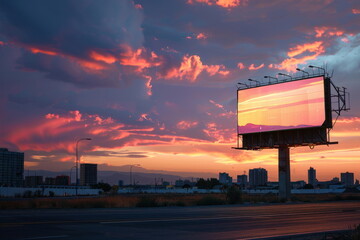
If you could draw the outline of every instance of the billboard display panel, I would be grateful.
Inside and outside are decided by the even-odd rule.
[[[322,76],[312,78],[253,88],[238,90],[238,134],[244,134],[266,132],[282,130],[316,127],[322,126],[326,119],[325,112],[324,78]]]

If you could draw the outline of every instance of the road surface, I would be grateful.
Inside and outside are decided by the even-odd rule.
[[[39,239],[80,240],[99,239],[103,240],[110,239],[252,239],[294,234],[347,229],[360,223],[360,201],[353,202],[310,203],[306,204],[281,204],[248,206],[244,205],[191,207],[134,208],[128,209],[43,209],[21,210],[0,210],[0,239],[4,240],[21,239]]]

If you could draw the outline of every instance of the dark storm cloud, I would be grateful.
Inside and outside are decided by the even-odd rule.
[[[109,54],[119,55],[123,53],[125,48],[120,46],[124,44],[135,49],[141,47],[143,42],[143,36],[141,28],[142,18],[141,10],[136,9],[132,1],[118,1],[114,0],[102,2],[100,6],[99,1],[62,1],[56,2],[43,0],[29,1],[15,0],[17,1],[0,1],[0,8],[1,19],[0,23],[2,28],[1,35],[8,42],[24,48],[28,51],[23,53],[18,61],[18,68],[23,69],[44,72],[48,78],[73,83],[82,87],[117,86],[120,78],[121,69],[114,64],[104,72],[99,73],[91,70],[94,68],[98,69],[103,66],[89,57],[94,50],[104,55]]]
[[[142,45],[143,38],[140,26],[142,22],[142,17],[140,11],[136,9],[131,1],[121,1],[111,0],[100,3],[94,0],[82,1],[73,1],[69,0],[61,1],[55,1],[37,0],[33,1],[19,0],[13,1],[1,1],[2,25],[2,33],[7,36],[9,41],[15,41],[26,45],[35,46],[45,46],[51,49],[57,49],[66,54],[82,57],[87,57],[86,52],[95,48],[105,49],[110,51],[116,48],[118,44],[127,43],[136,48]]]
[[[20,70],[25,69],[29,69],[34,70],[45,73],[45,75],[47,78],[61,81],[71,83],[83,88],[105,87],[118,86],[120,85],[120,79],[119,70],[115,68],[111,71],[111,70],[104,72],[98,74],[85,71],[78,65],[70,61],[65,58],[57,56],[51,56],[43,54],[34,54],[24,51],[23,55],[18,59],[17,63]]]

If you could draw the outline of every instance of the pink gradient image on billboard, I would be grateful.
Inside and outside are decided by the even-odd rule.
[[[318,77],[307,79],[248,89],[238,90],[238,133],[242,134],[291,129],[305,128],[321,126],[325,120],[325,111],[324,82],[323,77]]]

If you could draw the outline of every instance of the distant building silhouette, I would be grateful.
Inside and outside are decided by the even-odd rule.
[[[301,180],[297,181],[291,182],[291,188],[294,189],[299,189],[303,188],[306,184],[305,181]]]
[[[58,185],[67,186],[65,185],[70,185],[70,177],[66,175],[59,175],[61,176],[56,176],[55,180],[55,184]]]
[[[26,176],[25,179],[25,186],[28,187],[36,187],[43,184],[43,176]]]
[[[45,177],[45,179],[44,184],[47,185],[55,185],[55,183],[56,179],[53,177]]]
[[[0,186],[22,186],[23,184],[24,162],[24,153],[18,152],[12,152],[7,150],[9,149],[5,148],[0,148]]]
[[[336,183],[340,183],[340,181],[338,177],[334,177],[331,181],[331,183],[338,184]]]
[[[260,186],[264,186],[267,184],[268,180],[268,174],[266,169],[262,168],[257,168],[253,169],[250,169],[249,172],[249,185],[252,187]]]
[[[312,167],[310,167],[308,171],[308,184],[311,184],[314,188],[317,184],[316,173],[316,170]]]
[[[118,186],[121,187],[124,185],[124,181],[122,180],[118,180]]]
[[[242,187],[243,187],[247,186],[248,182],[247,177],[248,176],[244,174],[242,175],[238,175],[237,178],[237,184],[241,186]]]
[[[230,177],[228,173],[224,172],[223,173],[219,173],[219,182],[226,185],[232,184],[232,177]]]
[[[85,185],[90,186],[88,185],[93,185],[97,184],[97,164],[93,164],[83,163],[84,164],[80,164],[80,185]]]
[[[341,181],[343,185],[344,183],[345,187],[349,187],[354,185],[354,173],[347,172],[345,173],[341,173]]]

